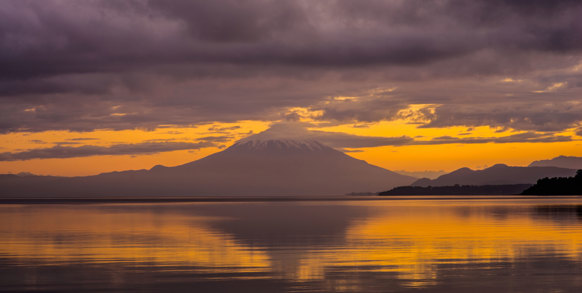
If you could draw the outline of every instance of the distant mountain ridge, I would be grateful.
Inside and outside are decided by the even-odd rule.
[[[547,160],[540,160],[532,162],[529,166],[531,167],[538,166],[548,166],[565,168],[572,169],[582,169],[582,157],[568,156],[560,156]]]
[[[238,142],[226,149],[201,159],[175,167],[156,166],[148,170],[113,172],[92,176],[76,177],[27,176],[5,175],[0,177],[0,196],[101,196],[105,195],[136,196],[191,196],[234,195],[259,196],[282,195],[341,195],[353,192],[377,192],[391,187],[411,184],[416,178],[399,174],[367,163],[354,158],[314,140],[288,139],[280,138],[271,140],[263,135],[258,137],[251,137]]]
[[[521,193],[532,185],[529,184],[513,184],[509,185],[464,185],[442,186],[430,186],[426,187],[416,186],[400,186],[387,191],[381,192],[377,195],[385,196],[400,195],[516,195]]]
[[[546,177],[569,177],[576,173],[576,169],[572,169],[553,167],[522,167],[508,166],[504,164],[498,164],[482,170],[473,170],[465,167],[444,175],[432,180],[426,178],[420,179],[411,184],[413,186],[420,186],[424,187],[431,186],[473,185],[500,185],[523,184],[534,184],[538,179]]]

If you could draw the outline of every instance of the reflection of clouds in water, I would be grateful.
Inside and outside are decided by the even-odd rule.
[[[554,283],[542,278],[523,283],[523,279],[547,270],[565,277],[580,271],[582,244],[581,222],[571,220],[577,218],[579,207],[573,203],[550,205],[531,199],[527,201],[473,200],[467,202],[414,200],[323,202],[289,202],[162,204],[38,206],[0,206],[0,260],[7,259],[31,266],[38,262],[60,267],[87,264],[107,265],[109,269],[121,263],[147,266],[153,281],[158,274],[187,274],[186,282],[218,281],[231,282],[234,278],[260,280],[252,286],[266,286],[275,279],[278,286],[329,291],[385,291],[386,287],[446,290],[461,280],[486,283],[493,288],[503,288],[507,282],[518,282],[518,288],[543,288]],[[569,286],[577,278],[566,277],[560,285]]]
[[[379,207],[380,213],[352,225],[346,232],[346,244],[339,250],[315,250],[307,253],[308,257],[303,259],[297,273],[298,278],[309,279],[323,278],[329,268],[335,266],[358,267],[368,267],[371,272],[395,272],[399,278],[406,280],[409,286],[423,286],[436,283],[439,275],[439,266],[443,264],[490,264],[502,262],[519,262],[525,259],[547,255],[558,256],[576,262],[581,261],[582,241],[582,234],[573,232],[581,230],[580,226],[566,227],[531,217],[530,210],[539,211],[539,207],[488,204],[458,207],[442,205],[424,206]],[[576,211],[575,207],[562,208],[561,211]]]
[[[76,206],[50,207],[2,209],[2,220],[0,226],[0,234],[4,236],[1,241],[0,254],[7,258],[28,259],[50,263],[84,263],[139,262],[149,262],[159,265],[192,265],[215,268],[241,269],[247,271],[258,268],[267,271],[270,266],[269,257],[263,252],[241,245],[228,236],[209,229],[205,224],[208,218],[171,213],[153,213],[139,209],[127,212],[133,209],[113,209]]]

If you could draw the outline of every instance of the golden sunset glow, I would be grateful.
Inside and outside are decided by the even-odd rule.
[[[85,210],[81,213],[70,209],[55,208],[55,209],[33,211],[23,214],[18,213],[12,214],[10,208],[2,208],[0,235],[12,235],[16,237],[2,240],[0,254],[9,255],[15,258],[30,258],[50,264],[54,262],[73,262],[81,260],[91,263],[100,263],[114,261],[123,262],[147,259],[152,262],[165,265],[195,265],[228,270],[239,268],[245,271],[270,267],[269,257],[263,253],[237,243],[227,236],[214,233],[205,226],[204,221],[213,220],[173,214],[160,217],[150,213],[138,213],[116,212],[105,214],[96,210]],[[74,242],[62,243],[55,239],[47,238],[38,239],[39,235],[62,232],[74,238]],[[82,231],[84,236],[75,239],[76,231]],[[78,242],[90,243],[90,245],[80,250],[82,244]],[[20,231],[27,231],[25,235],[18,236]],[[140,237],[146,238],[141,245]],[[36,225],[29,225],[30,221]],[[148,240],[154,239],[153,243]]]
[[[115,171],[148,169],[156,165],[176,166],[219,152],[241,139],[283,123],[297,123],[310,131],[331,133],[344,141],[332,147],[385,169],[407,172],[436,171],[448,172],[463,167],[477,169],[501,163],[518,166],[562,156],[582,156],[582,108],[580,80],[582,61],[578,39],[578,4],[544,1],[533,3],[495,3],[488,10],[477,4],[465,8],[477,18],[488,11],[498,11],[501,24],[475,23],[455,12],[460,7],[449,0],[409,6],[397,1],[351,5],[339,3],[295,3],[290,7],[253,1],[233,10],[230,4],[217,5],[231,11],[223,14],[208,3],[185,4],[137,2],[121,8],[100,0],[90,4],[72,6],[59,1],[35,5],[24,3],[3,6],[0,13],[6,20],[6,40],[0,44],[0,63],[5,69],[0,81],[0,174],[29,173],[43,175],[82,176]],[[218,17],[213,22],[195,14],[201,12]],[[400,20],[399,15],[422,15],[422,21],[410,16]],[[541,33],[532,35],[529,28],[536,27]],[[96,31],[95,23],[108,24]],[[64,32],[59,26],[78,29]],[[38,22],[39,18],[48,21],[46,26]],[[141,7],[140,12],[129,7]]]
[[[572,141],[555,142],[475,143],[454,143],[430,144],[431,139],[446,137],[461,139],[482,138],[498,138],[525,132],[506,129],[492,128],[484,126],[472,127],[420,128],[410,120],[414,118],[363,124],[346,124],[326,126],[307,117],[303,122],[313,124],[312,130],[344,133],[362,136],[383,137],[394,137],[409,136],[420,142],[424,141],[429,142],[425,145],[408,145],[369,147],[349,149],[349,155],[387,169],[412,171],[435,170],[451,171],[461,167],[480,169],[499,163],[518,166],[529,165],[533,160],[556,157],[560,155],[575,156],[582,156],[582,138],[572,129],[554,134],[575,137]],[[241,121],[233,123],[216,123],[192,127],[166,127],[153,130],[99,130],[88,132],[51,131],[34,133],[28,132],[18,132],[0,135],[0,140],[4,142],[2,146],[2,152],[15,152],[32,149],[52,147],[58,145],[77,147],[83,145],[104,146],[150,142],[195,142],[210,137],[224,137],[215,146],[203,147],[199,149],[158,152],[148,154],[92,156],[69,158],[35,159],[0,162],[0,173],[13,173],[28,172],[36,174],[73,176],[88,175],[114,171],[137,169],[148,169],[156,165],[175,166],[196,160],[221,150],[238,140],[265,130],[272,123],[265,121]],[[305,117],[318,114],[302,109],[292,109],[295,112],[301,111]]]
[[[220,150],[241,138],[264,130],[268,127],[269,123],[260,121],[242,121],[238,123],[219,123],[203,125],[196,127],[165,127],[150,131],[146,130],[125,130],[121,131],[107,130],[99,130],[88,132],[53,131],[33,133],[26,132],[22,133],[18,132],[0,135],[0,141],[6,142],[2,145],[2,152],[12,152],[38,148],[52,147],[58,145],[63,145],[76,147],[81,145],[106,146],[117,144],[132,144],[152,141],[169,142],[167,141],[195,142],[206,137],[219,137],[224,136],[224,141],[219,142],[213,147],[205,147],[193,150],[183,150],[163,152],[157,152],[150,154],[95,156],[68,158],[36,159],[16,161],[0,162],[0,173],[11,173],[30,172],[35,174],[50,175],[73,176],[91,175],[106,172],[136,169],[148,169],[156,165],[173,166],[186,163],[204,157]]]
[[[490,215],[463,211],[467,206],[461,203],[438,203],[438,208],[433,202],[418,200],[420,201],[376,203],[374,207],[378,214],[350,227],[346,233],[346,246],[340,254],[334,250],[311,250],[302,261],[297,277],[304,279],[322,278],[325,268],[332,265],[357,266],[364,265],[379,268],[375,271],[398,273],[399,277],[410,282],[409,286],[426,286],[436,283],[438,276],[437,264],[461,264],[469,262],[490,263],[504,261],[514,262],[521,258],[526,258],[533,252],[527,247],[541,247],[548,250],[558,251],[566,257],[574,261],[582,261],[582,235],[573,235],[563,230],[568,228],[561,223],[536,219],[526,210],[515,209],[516,213],[500,219],[496,219]],[[471,210],[478,211],[485,206],[511,209],[516,203],[507,203],[491,204],[489,200],[484,200],[482,206],[477,199]],[[391,212],[382,212],[383,208]],[[496,221],[503,225],[494,225]],[[367,262],[361,263],[362,258]]]
[[[234,235],[212,228],[212,221],[232,221],[228,218],[198,216],[194,213],[166,212],[159,214],[148,209],[148,205],[109,206],[116,209],[109,210],[107,205],[82,208],[78,210],[59,207],[30,208],[27,213],[15,206],[1,208],[0,235],[11,235],[1,239],[0,254],[11,259],[24,261],[31,259],[49,264],[83,261],[89,263],[125,262],[151,262],[161,266],[182,265],[201,266],[214,273],[236,270],[247,272],[273,272],[287,279],[302,282],[326,279],[325,271],[337,267],[359,267],[370,272],[393,272],[410,287],[427,287],[439,282],[439,264],[492,264],[500,262],[515,263],[530,257],[541,249],[554,252],[573,261],[582,261],[582,234],[570,231],[577,218],[565,218],[560,221],[535,214],[535,208],[549,203],[539,199],[529,203],[522,200],[497,203],[490,199],[475,199],[470,206],[460,201],[440,202],[420,199],[407,201],[339,202],[349,208],[369,208],[369,217],[348,224],[339,248],[305,247],[303,252],[289,259],[259,245],[252,247],[240,240],[246,235]],[[562,202],[578,203],[577,198]],[[495,215],[500,211],[506,211],[503,217]],[[62,235],[64,240],[49,235]],[[316,207],[319,203],[303,203]],[[195,204],[204,209],[203,204]]]
[[[582,1],[400,0],[365,1],[193,0],[46,0],[40,1],[0,0],[0,291],[37,292],[359,292],[369,293],[392,292],[578,292],[582,283]]]

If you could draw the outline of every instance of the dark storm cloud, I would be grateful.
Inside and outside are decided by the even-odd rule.
[[[403,0],[383,1],[315,1],[227,0],[205,1],[178,0],[88,1],[44,1],[6,0],[0,7],[0,132],[63,129],[85,131],[100,128],[125,129],[138,127],[149,129],[168,124],[189,125],[212,121],[233,121],[249,119],[276,120],[290,107],[314,107],[322,111],[321,119],[369,122],[394,119],[397,112],[412,103],[441,104],[428,126],[435,127],[454,125],[494,125],[536,130],[566,129],[582,119],[578,113],[561,106],[580,98],[582,82],[580,74],[569,69],[581,61],[582,37],[582,3],[578,1],[481,0],[477,1],[446,0],[442,1]],[[500,79],[513,74],[529,81],[527,91],[539,90],[559,82],[567,82],[568,95],[548,92],[544,101],[524,95],[513,99],[533,106],[517,114],[490,111],[496,107],[508,108],[500,98],[502,86],[489,83],[491,105],[471,110],[483,97],[464,85],[463,77]],[[388,87],[397,82],[402,95],[384,95],[348,106],[336,103],[325,106],[321,104],[329,96],[366,95],[364,91],[377,87]],[[548,99],[556,104],[554,117],[543,116]],[[437,86],[444,80],[452,81],[448,86]]]
[[[426,81],[421,84],[407,84],[388,94],[378,95],[369,95],[357,100],[327,101],[313,105],[311,109],[321,111],[319,119],[336,121],[340,123],[363,122],[397,119],[405,119],[422,127],[477,126],[486,126],[499,127],[505,131],[509,128],[534,131],[557,131],[576,127],[582,120],[582,104],[580,100],[582,88],[577,86],[570,86],[571,82],[548,82],[540,84],[536,82],[504,82],[499,78],[492,77],[474,80],[462,79],[444,82],[436,82]],[[407,109],[410,104],[420,104],[417,109]]]
[[[537,103],[533,102],[509,103],[500,102],[492,105],[484,105],[476,103],[472,105],[457,105],[451,104],[442,106],[437,108],[431,122],[422,127],[443,127],[457,125],[486,125],[511,127],[517,129],[548,131],[559,131],[570,127],[582,119],[582,104],[574,101],[568,101],[560,103],[553,102],[551,103],[543,102]]]
[[[367,98],[352,100],[348,99],[344,100],[339,100],[325,101],[311,107],[311,110],[323,112],[317,119],[324,120],[370,122],[384,120],[390,120],[396,116],[400,110],[404,109],[408,106],[406,102],[394,96],[375,95],[375,96]]]
[[[194,143],[188,142],[144,142],[146,143],[128,144],[118,144],[106,147],[86,145],[77,147],[64,146],[60,145],[48,148],[41,148],[18,152],[10,152],[0,153],[0,161],[12,161],[38,159],[65,158],[83,157],[105,155],[135,155],[152,154],[180,150],[191,150],[215,146],[213,142],[198,142]]]
[[[549,4],[545,2],[517,3],[513,1],[378,1],[353,2],[349,1],[270,1],[266,0],[242,1],[223,0],[219,1],[162,0],[113,2],[109,1],[80,2],[46,0],[41,2],[29,1],[6,1],[1,11],[3,44],[2,53],[3,77],[8,78],[69,73],[106,72],[185,62],[200,63],[271,64],[321,66],[350,66],[388,64],[408,64],[415,65],[485,49],[503,49],[552,50],[563,52],[581,49],[582,42],[575,32],[582,32],[582,26],[578,21],[580,2],[571,1]]]

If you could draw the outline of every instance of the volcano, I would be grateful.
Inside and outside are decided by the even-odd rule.
[[[411,184],[416,178],[399,174],[354,158],[315,140],[304,139],[265,138],[259,134],[237,142],[226,149],[201,159],[174,167],[156,166],[148,170],[140,170],[105,173],[93,176],[79,177],[56,177],[4,175],[0,177],[0,194],[6,196],[173,196],[212,196],[216,195],[235,196],[326,195],[341,195],[353,192],[376,192],[398,186]]]

